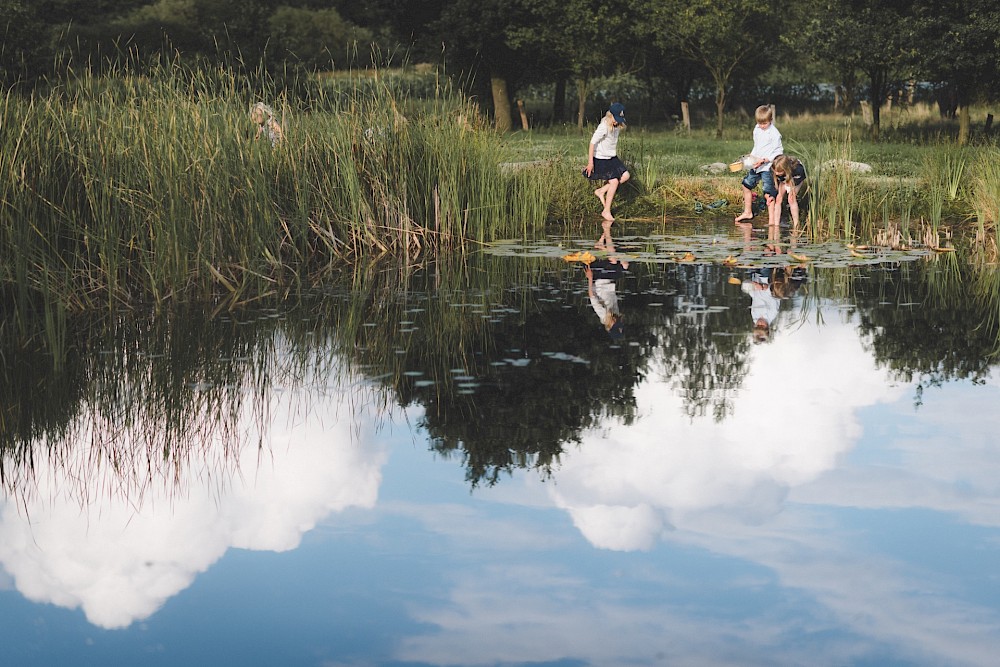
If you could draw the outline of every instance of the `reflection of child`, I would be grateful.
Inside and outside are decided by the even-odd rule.
[[[620,132],[625,127],[624,105],[620,103],[613,103],[592,136],[589,146],[587,164],[582,173],[591,180],[604,180],[605,184],[593,192],[603,204],[602,217],[608,221],[613,221],[611,206],[619,185],[629,180],[630,175],[624,164],[617,156],[617,143]]]
[[[751,300],[750,310],[753,323],[753,334],[755,342],[763,342],[769,339],[771,326],[777,316],[779,309],[779,301],[771,291],[768,278],[762,274],[754,273],[749,280],[743,281],[741,285],[742,291],[750,296]]]
[[[619,261],[615,259],[599,259],[590,263],[585,270],[588,280],[588,294],[591,305],[605,329],[613,339],[623,336],[623,323],[616,293],[616,280],[620,278],[628,267],[628,263]]]
[[[274,147],[283,137],[283,132],[281,127],[275,118],[274,110],[267,105],[261,102],[257,102],[251,109],[250,114],[251,121],[257,125],[256,137],[259,137],[264,132]]]
[[[752,201],[752,193],[757,184],[761,182],[769,214],[769,224],[772,223],[774,200],[777,194],[770,168],[772,159],[783,153],[783,148],[781,134],[773,124],[773,113],[768,105],[761,105],[756,110],[755,115],[756,125],[753,131],[754,144],[751,154],[754,159],[753,166],[742,181],[744,209],[735,219],[735,223],[746,222],[753,218]]]
[[[779,268],[774,270],[770,281],[772,294],[778,299],[787,299],[793,297],[800,287],[806,282],[807,278],[806,269],[799,267],[792,268]]]
[[[806,178],[806,174],[803,164],[796,158],[782,154],[775,158],[771,168],[777,191],[775,202],[776,217],[779,221],[783,198],[787,193],[789,209],[792,217],[793,227],[799,227],[799,205],[798,196],[803,188]]]

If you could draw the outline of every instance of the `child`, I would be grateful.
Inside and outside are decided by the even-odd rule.
[[[783,197],[787,194],[789,207],[794,228],[799,227],[799,210],[798,195],[803,188],[806,177],[804,166],[797,158],[785,155],[778,155],[772,163],[772,172],[777,190],[777,194],[775,202],[776,218],[780,219]]]
[[[616,281],[623,277],[629,263],[612,255],[605,259],[597,259],[586,266],[585,271],[588,281],[588,295],[592,308],[600,320],[604,328],[613,339],[621,338],[624,331],[624,324],[618,301],[616,289]]]
[[[624,105],[620,103],[613,103],[595,131],[589,145],[588,162],[583,174],[590,179],[606,181],[605,185],[593,191],[603,205],[602,216],[608,223],[614,220],[611,211],[612,202],[619,186],[630,178],[630,174],[624,164],[617,156],[617,142],[620,131],[625,126]]]
[[[774,214],[774,202],[777,192],[770,169],[771,161],[783,152],[781,134],[773,124],[773,113],[768,105],[762,105],[756,108],[755,117],[756,125],[753,131],[754,144],[751,155],[754,159],[753,165],[742,182],[744,205],[744,210],[734,219],[736,223],[747,222],[753,218],[752,203],[752,192],[758,182],[761,182],[768,210],[769,224],[777,224]]]
[[[250,118],[257,126],[256,138],[260,136],[262,132],[266,134],[272,146],[276,146],[278,142],[282,140],[283,136],[282,128],[275,118],[273,109],[267,105],[261,102],[257,102],[251,109],[250,114]]]
[[[772,326],[778,314],[780,306],[778,299],[772,292],[769,283],[769,276],[762,273],[753,272],[749,280],[742,281],[741,290],[751,297],[751,318],[753,325],[753,338],[755,343],[765,342],[769,340]]]

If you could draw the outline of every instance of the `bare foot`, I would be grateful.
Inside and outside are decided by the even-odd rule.
[[[610,210],[605,209],[601,214],[604,219],[610,222],[614,222],[614,218],[611,213]]]
[[[601,201],[602,207],[606,208],[607,204],[605,198],[606,190],[603,188],[599,188],[594,191],[595,196]]]
[[[733,222],[737,223],[746,222],[750,221],[753,217],[753,213],[749,211],[745,211],[738,215]]]

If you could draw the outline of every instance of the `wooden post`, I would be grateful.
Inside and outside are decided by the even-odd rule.
[[[988,135],[991,131],[994,117],[992,113],[988,113],[986,117],[984,128],[984,132]]]
[[[691,130],[691,126],[689,109],[689,105],[688,101],[681,101],[681,109],[682,121],[684,129],[689,132]]]
[[[529,129],[529,125],[528,118],[526,114],[524,101],[521,99],[517,99],[517,105],[523,130],[527,131]]]

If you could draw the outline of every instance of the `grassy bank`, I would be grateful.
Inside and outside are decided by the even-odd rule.
[[[876,234],[890,226],[904,235],[916,227],[967,226],[982,234],[995,232],[1000,211],[1000,152],[990,137],[980,134],[973,146],[957,147],[931,107],[919,106],[895,113],[880,142],[870,142],[859,117],[808,114],[794,117],[779,116],[776,123],[783,135],[786,152],[804,159],[812,185],[808,222],[813,233],[851,238]],[[630,127],[619,142],[619,152],[631,168],[633,179],[623,190],[615,210],[620,217],[638,219],[692,217],[697,205],[725,198],[731,204],[717,214],[736,213],[741,201],[740,173],[712,173],[704,167],[716,163],[727,164],[752,149],[752,119],[730,119],[724,137],[716,140],[713,129],[684,131]],[[555,159],[568,179],[562,185],[574,194],[555,200],[554,217],[568,220],[593,217],[597,209],[585,181],[577,176],[586,159],[587,143],[593,128],[566,127],[514,133],[507,139],[512,150],[524,160]],[[870,172],[851,170],[849,162],[868,164]]]

